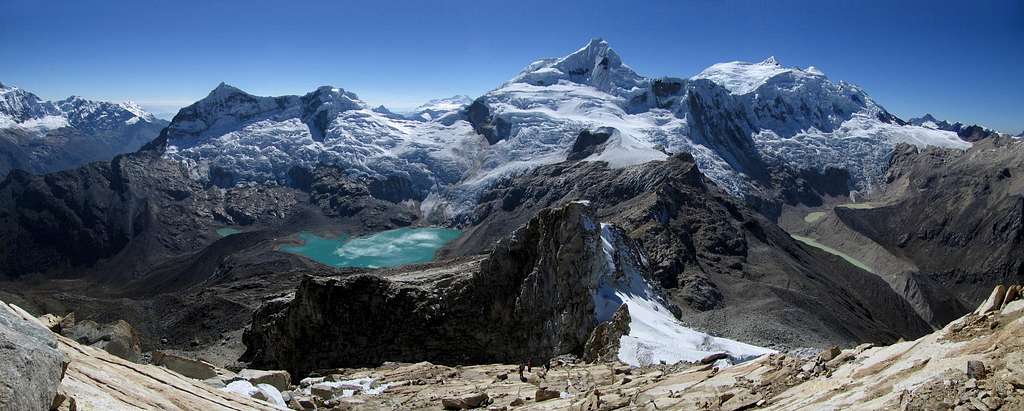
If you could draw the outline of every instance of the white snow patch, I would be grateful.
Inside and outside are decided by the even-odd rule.
[[[630,332],[620,340],[618,359],[632,366],[642,366],[663,362],[671,364],[681,361],[696,362],[711,354],[728,353],[734,363],[744,361],[775,351],[769,349],[709,335],[683,326],[663,303],[663,299],[652,287],[637,268],[640,262],[631,257],[628,250],[617,250],[615,245],[621,243],[617,233],[609,224],[602,224],[601,239],[607,263],[607,269],[600,279],[594,298],[596,318],[600,322],[609,320],[620,305],[627,305],[630,316]]]

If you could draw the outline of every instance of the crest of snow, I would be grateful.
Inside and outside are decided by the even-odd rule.
[[[709,335],[683,326],[666,307],[664,299],[651,285],[641,272],[644,260],[637,249],[627,246],[625,236],[610,224],[601,224],[602,249],[606,258],[606,269],[601,275],[598,288],[594,293],[595,314],[598,322],[609,321],[620,305],[626,305],[630,314],[629,333],[621,338],[618,359],[632,366],[656,364],[662,361],[671,364],[681,361],[696,362],[711,354],[726,352],[734,362],[742,362],[775,351],[768,349]]]
[[[813,66],[805,70],[783,67],[774,57],[770,57],[759,63],[751,63],[738,61],[714,64],[695,76],[694,79],[707,79],[723,86],[733,94],[739,95],[751,93],[774,77],[782,74],[791,73],[797,76],[825,76],[822,72]]]

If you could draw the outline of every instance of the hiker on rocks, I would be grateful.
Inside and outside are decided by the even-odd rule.
[[[527,382],[527,379],[524,375],[524,370],[525,366],[523,362],[520,362],[518,370],[521,382]]]

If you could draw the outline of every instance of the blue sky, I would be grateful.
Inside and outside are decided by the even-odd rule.
[[[4,0],[0,10],[0,82],[16,85],[51,99],[74,95],[111,100],[131,99],[158,110],[185,105],[204,96],[222,80],[259,95],[302,94],[324,84],[347,88],[371,103],[406,109],[431,98],[462,94],[477,96],[501,84],[534,59],[568,54],[593,37],[604,37],[626,62],[643,75],[688,77],[716,62],[737,60],[758,61],[774,54],[784,66],[817,66],[831,78],[860,84],[881,104],[906,119],[929,111],[941,118],[981,124],[1016,133],[1024,129],[1024,3],[1019,0],[962,2],[926,1],[581,1],[271,1],[160,1],[80,0],[70,1]]]

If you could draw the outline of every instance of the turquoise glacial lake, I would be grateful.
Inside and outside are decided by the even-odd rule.
[[[220,228],[216,230],[216,233],[221,237],[225,237],[236,234],[240,233],[242,231],[235,228],[227,227],[223,227],[225,228]]]
[[[461,235],[459,230],[440,228],[401,228],[385,231],[362,237],[350,238],[343,236],[333,238],[320,236],[304,231],[299,233],[300,245],[289,244],[279,247],[283,251],[301,255],[326,265],[337,267],[381,268],[432,261],[437,250]]]

